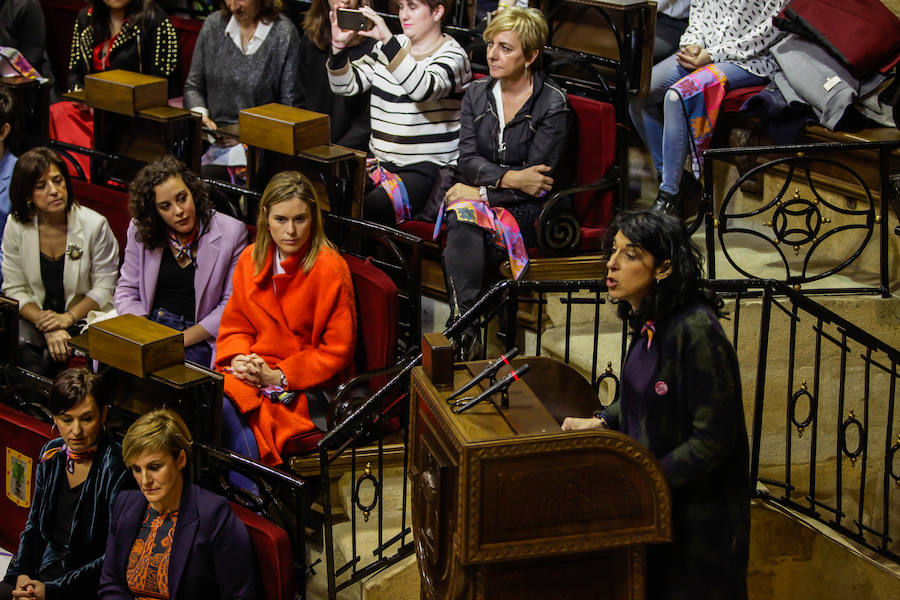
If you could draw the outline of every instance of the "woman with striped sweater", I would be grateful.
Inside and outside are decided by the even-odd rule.
[[[392,34],[382,18],[368,6],[362,6],[359,10],[375,24],[370,31],[360,31],[359,35],[376,39],[373,52],[351,62],[347,59],[345,46],[354,33],[337,27],[335,11],[331,14],[332,29],[331,52],[327,67],[331,89],[337,94],[349,96],[371,90],[371,133],[368,150],[375,157],[368,162],[371,187],[365,198],[363,215],[367,220],[392,224],[408,219],[423,207],[441,166],[455,163],[457,159],[461,100],[466,85],[472,77],[466,52],[453,38],[441,32],[441,21],[446,11],[446,0],[399,0],[399,16],[404,34]]]

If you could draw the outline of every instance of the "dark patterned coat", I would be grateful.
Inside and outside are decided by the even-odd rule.
[[[126,469],[121,456],[121,446],[102,433],[88,475],[83,484],[72,520],[68,546],[64,548],[49,548],[56,517],[56,502],[60,487],[68,484],[65,465],[66,457],[65,452],[58,452],[37,465],[34,483],[34,496],[25,528],[21,535],[17,554],[12,560],[3,581],[14,586],[18,575],[23,574],[39,579],[41,571],[49,567],[47,560],[52,557],[61,558],[64,574],[57,579],[45,581],[47,599],[60,598],[95,598],[106,545],[106,538],[113,503],[120,488],[126,483]],[[63,440],[58,438],[49,442],[41,451],[42,456],[48,452],[62,447]]]
[[[674,542],[648,548],[647,599],[711,599],[734,600],[745,599],[750,519],[749,449],[741,395],[741,384],[736,353],[711,309],[695,304],[666,322],[657,324],[649,350],[646,335],[635,336],[630,345],[623,373],[620,399],[602,412],[612,426],[645,444],[656,455],[673,490]]]

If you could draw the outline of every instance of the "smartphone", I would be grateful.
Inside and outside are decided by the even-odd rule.
[[[374,27],[374,22],[365,16],[358,9],[349,9],[339,8],[337,11],[337,23],[340,28],[344,30],[351,30],[355,31],[370,30]]]

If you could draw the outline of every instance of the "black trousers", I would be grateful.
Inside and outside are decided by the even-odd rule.
[[[455,212],[450,211],[446,212],[447,232],[447,239],[443,254],[443,259],[452,315],[458,316],[473,306],[486,288],[499,279],[499,266],[509,258],[507,252],[493,243],[490,233],[475,225],[457,220]],[[535,223],[540,213],[541,205],[536,203],[526,202],[512,206],[504,207],[512,213],[519,226],[526,248],[534,248],[536,244]]]

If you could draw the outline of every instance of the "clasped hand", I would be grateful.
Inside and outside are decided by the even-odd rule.
[[[528,167],[524,169],[507,171],[501,179],[501,183],[502,187],[517,189],[531,196],[541,197],[551,190],[554,182],[553,178],[546,174],[552,171],[552,167],[544,164],[539,164]]]
[[[686,69],[693,71],[707,65],[713,63],[707,49],[695,44],[682,47],[676,54],[676,59],[679,64]]]
[[[39,310],[35,324],[39,331],[45,333],[59,329],[66,329],[74,324],[74,317],[67,313],[60,313],[50,310]]]
[[[43,582],[31,579],[28,575],[21,574],[17,577],[16,586],[13,590],[11,597],[15,600],[23,599],[36,600],[44,600],[46,591],[45,586]]]
[[[230,367],[233,375],[238,379],[257,386],[262,387],[269,385],[279,385],[281,382],[281,373],[279,370],[270,368],[264,359],[253,353],[247,355],[241,354],[236,356],[232,359]]]
[[[59,329],[47,332],[44,335],[48,351],[52,359],[57,362],[64,362],[70,357],[71,351],[68,346],[67,342],[70,338],[69,333],[64,329]]]
[[[445,194],[445,202],[448,206],[454,202],[460,200],[480,200],[479,191],[477,187],[472,186],[461,183],[455,183]]]

